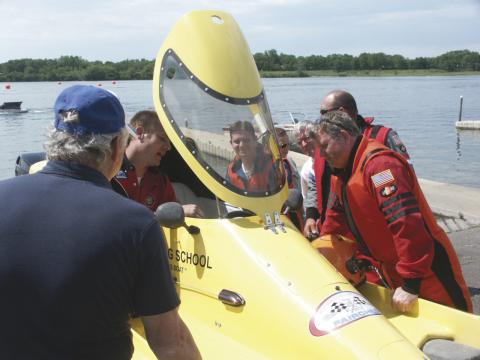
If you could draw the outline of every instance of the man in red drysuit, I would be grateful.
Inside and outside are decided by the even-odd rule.
[[[326,160],[332,169],[332,190],[337,198],[336,203],[327,210],[326,222],[323,227],[322,234],[334,234],[343,232],[344,223],[335,221],[337,213],[345,218],[349,229],[357,243],[361,257],[369,259],[378,271],[383,282],[394,290],[392,301],[393,307],[402,312],[410,311],[419,297],[466,311],[472,311],[472,305],[468,289],[465,283],[457,256],[446,234],[437,224],[420,188],[416,176],[406,158],[377,141],[366,136],[362,136],[358,127],[347,113],[336,110],[325,114],[317,125],[316,134],[320,153]]]

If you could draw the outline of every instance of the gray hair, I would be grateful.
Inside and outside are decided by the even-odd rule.
[[[336,110],[338,111],[332,111],[327,113],[322,116],[319,122],[317,122],[315,126],[317,131],[322,131],[326,133],[334,139],[339,139],[341,130],[347,131],[350,135],[355,137],[359,136],[361,132],[356,123],[350,116],[349,114],[343,111]]]
[[[308,120],[304,120],[296,124],[292,132],[292,136],[296,139],[302,134],[304,133],[309,134],[314,132],[315,131],[315,127],[313,122]]]
[[[65,132],[59,131],[52,126],[48,131],[48,140],[44,145],[47,155],[47,160],[60,160],[79,163],[84,165],[96,167],[104,163],[107,158],[112,155],[112,142],[116,137],[121,137],[122,143],[122,148],[125,148],[128,138],[128,132],[125,127],[119,132],[106,135],[94,135],[90,134],[84,135],[76,135]]]

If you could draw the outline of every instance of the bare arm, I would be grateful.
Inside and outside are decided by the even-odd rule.
[[[185,216],[189,217],[200,218],[204,218],[205,216],[203,211],[198,205],[194,204],[185,204],[187,205],[182,205],[184,212]]]
[[[312,171],[304,175],[306,175],[302,180],[304,186],[306,186],[305,192],[304,205],[306,212],[306,218],[304,228],[303,230],[304,236],[312,240],[318,236],[317,220],[319,216],[317,204],[317,190],[315,178]]]
[[[142,321],[144,326],[148,344],[158,359],[164,360],[167,359],[179,359],[183,360],[192,359],[201,359],[200,353],[189,330],[179,315],[177,309],[175,309],[165,313],[142,317]]]

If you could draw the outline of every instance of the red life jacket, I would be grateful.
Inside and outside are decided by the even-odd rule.
[[[372,118],[365,118],[366,123],[368,124],[364,131],[364,136],[368,138],[374,139],[383,144],[385,144],[387,139],[388,133],[392,130],[389,128],[385,127],[381,125],[371,125]],[[371,121],[367,122],[367,120],[371,120]]]
[[[228,174],[229,182],[239,189],[244,190],[258,192],[265,191],[270,188],[272,184],[270,184],[273,170],[273,166],[272,162],[268,160],[266,156],[257,158],[254,169],[255,173],[247,180],[239,175],[238,172],[241,168],[242,164],[240,159],[236,157],[233,162],[228,165]]]
[[[328,200],[324,198],[329,195],[327,195],[323,185],[325,181],[329,181],[323,178],[326,176],[325,167],[328,166],[325,159],[320,155],[320,151],[318,147],[316,147],[315,150],[313,162],[313,169],[315,176],[316,187],[317,193],[317,207],[320,218],[319,217],[320,226],[324,219],[326,208],[326,203],[323,202]]]
[[[462,275],[460,264],[452,245],[444,231],[439,227],[433,214],[421,190],[416,177],[411,167],[403,156],[372,139],[363,137],[355,156],[351,177],[345,185],[339,177],[332,176],[332,189],[339,198],[345,210],[350,229],[354,235],[361,252],[371,258],[379,264],[385,278],[391,287],[395,288],[403,285],[403,280],[395,267],[398,257],[393,236],[389,229],[384,213],[379,209],[375,197],[371,194],[368,184],[365,184],[364,170],[369,161],[381,154],[387,154],[400,160],[408,170],[413,183],[412,193],[416,200],[425,225],[434,242],[433,247],[434,255],[432,264],[422,279],[419,296],[432,301],[467,311],[472,311],[472,305],[468,289]]]
[[[325,175],[326,160],[321,156],[318,148],[316,148],[314,157],[313,166],[315,176],[317,195],[317,207],[320,218],[318,224],[320,229],[325,216],[326,203],[328,196],[322,185],[328,180],[323,178]],[[387,141],[387,137],[391,129],[380,125],[372,125],[374,117],[367,117],[363,119],[366,124],[363,134],[365,137],[374,139],[383,144]]]

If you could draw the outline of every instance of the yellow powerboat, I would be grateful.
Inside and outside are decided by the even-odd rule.
[[[371,284],[365,284],[355,287],[324,257],[310,244],[283,213],[282,208],[298,206],[294,196],[289,196],[269,108],[256,66],[248,46],[237,24],[229,14],[219,11],[195,11],[182,17],[166,39],[157,56],[153,85],[154,102],[161,122],[174,146],[171,158],[162,160],[164,171],[173,179],[178,202],[186,204],[193,203],[201,206],[206,215],[205,219],[184,218],[181,207],[173,203],[162,204],[156,214],[164,230],[171,270],[181,298],[180,314],[190,329],[204,359],[424,359],[437,351],[446,359],[450,353],[456,357],[475,358],[480,352],[480,317],[423,300],[408,314],[399,314],[390,307],[390,290]],[[263,158],[263,166],[255,170],[270,174],[252,181],[243,167],[241,150],[235,149],[231,133],[240,120],[253,130],[256,155]],[[155,359],[146,342],[141,323],[133,320],[134,359]],[[19,174],[25,172],[29,165],[16,161]]]
[[[480,317],[421,300],[413,312],[403,315],[391,310],[389,290],[370,284],[354,287],[309,243],[281,211],[288,197],[285,172],[282,166],[268,104],[256,66],[248,46],[236,22],[229,14],[219,11],[195,11],[183,16],[174,27],[161,48],[156,59],[153,86],[154,103],[162,124],[176,149],[177,158],[166,165],[164,170],[173,179],[178,200],[182,203],[196,203],[202,207],[206,215],[204,219],[185,218],[176,205],[166,204],[156,212],[164,229],[171,270],[182,301],[180,312],[191,331],[204,359],[290,359],[294,358],[371,359],[423,359],[427,357],[422,351],[428,340],[447,339],[454,345],[463,344],[471,349],[480,348],[480,339],[475,330],[480,329]],[[231,128],[240,121],[250,123],[255,133],[256,154],[267,160],[259,171],[269,171],[268,180],[250,181],[240,153],[234,149]],[[136,333],[137,359],[148,358],[143,338]],[[142,329],[138,322],[133,326],[141,335]],[[290,198],[288,206],[295,206]]]

